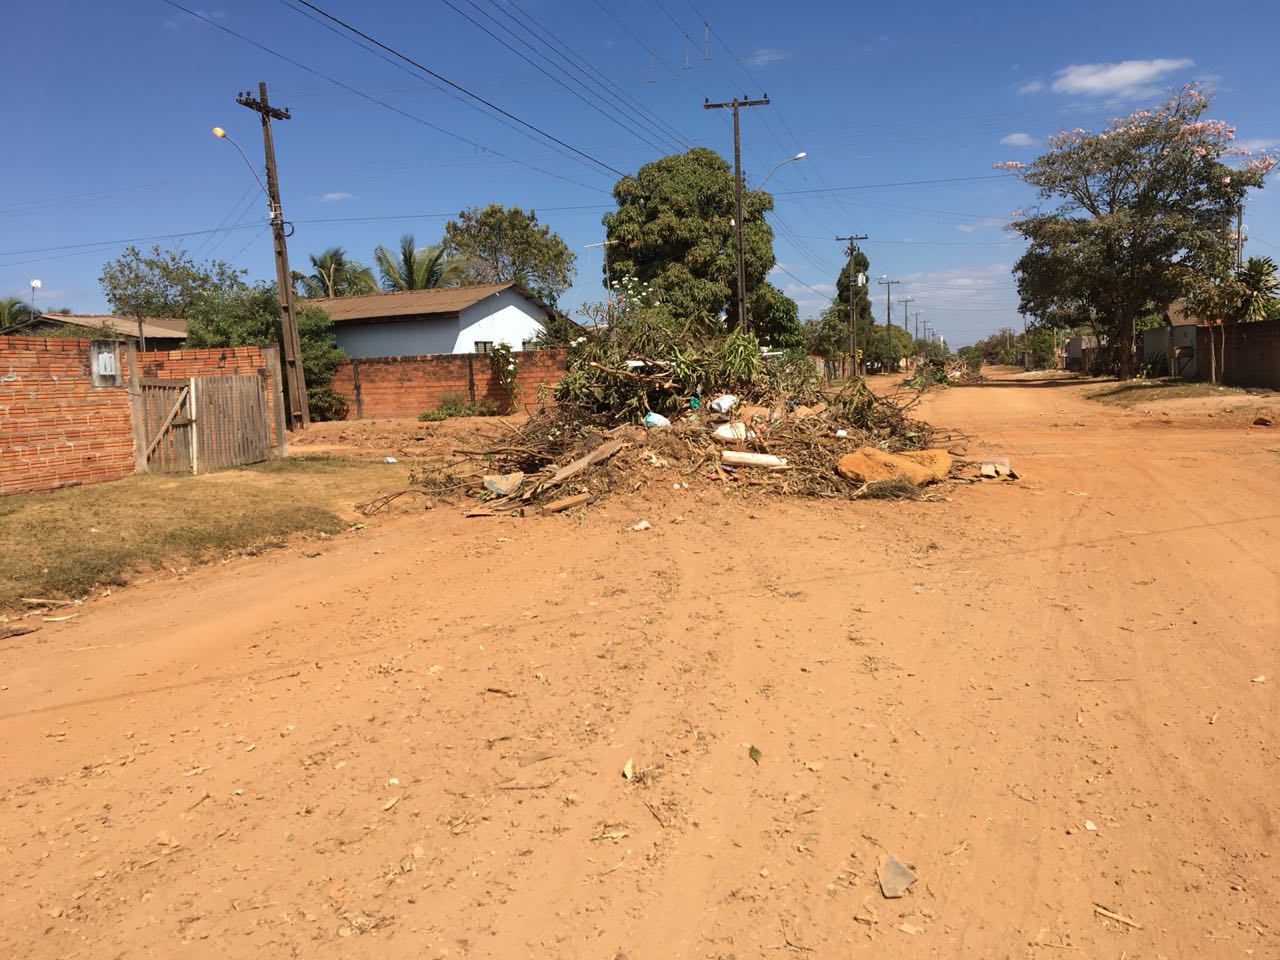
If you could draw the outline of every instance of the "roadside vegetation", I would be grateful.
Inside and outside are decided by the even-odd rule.
[[[178,569],[238,554],[250,554],[285,545],[294,536],[328,536],[346,528],[354,516],[351,505],[383,491],[397,466],[315,456],[282,459],[196,477],[140,475],[113,482],[52,492],[0,498],[0,611],[20,603],[20,598],[78,599],[98,589],[118,586],[156,569]]]

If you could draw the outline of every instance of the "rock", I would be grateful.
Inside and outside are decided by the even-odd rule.
[[[1270,417],[1262,416],[1258,416],[1253,421],[1253,425],[1257,426],[1268,427],[1273,426],[1273,421]]]
[[[645,520],[641,520],[630,527],[630,530],[639,532],[642,531],[646,531],[651,529],[651,525],[649,521]]]
[[[885,854],[882,858],[879,871],[879,881],[883,896],[888,899],[895,899],[903,897],[908,887],[912,885],[917,879],[915,873],[891,854]]]
[[[853,481],[863,483],[902,478],[912,483],[919,485],[943,480],[949,474],[952,460],[947,451],[939,449],[895,454],[864,445],[857,450],[842,456],[836,465],[837,472],[842,476]]]

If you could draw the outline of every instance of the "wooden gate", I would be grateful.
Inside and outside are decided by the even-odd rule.
[[[139,378],[140,399],[139,408],[140,445],[148,473],[197,473],[269,459],[272,448],[269,409],[264,380],[257,375],[229,375],[180,379]]]

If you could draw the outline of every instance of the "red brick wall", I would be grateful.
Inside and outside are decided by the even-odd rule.
[[[0,495],[44,491],[70,486],[119,479],[134,472],[134,452],[129,396],[126,387],[93,387],[89,372],[89,340],[34,337],[0,337]]]
[[[0,337],[0,495],[46,491],[64,487],[119,479],[136,471],[128,387],[92,387],[88,340],[35,337]],[[184,379],[192,376],[246,374],[264,371],[268,379],[277,376],[258,347],[237,347],[138,353],[139,375],[163,379]],[[274,435],[276,391],[273,378],[268,384]],[[121,344],[122,381],[127,379],[127,356]]]
[[[197,376],[244,375],[265,371],[273,444],[279,444],[281,439],[276,433],[277,421],[276,417],[277,387],[274,379],[280,374],[275,364],[269,364],[261,348],[254,346],[191,349],[138,353],[140,376],[161,379],[184,379]]]
[[[1198,378],[1208,380],[1211,351],[1209,337],[1211,332],[1214,339],[1212,348],[1221,372],[1220,380],[1227,385],[1270,388],[1280,391],[1280,319],[1252,323],[1239,323],[1216,327],[1198,327],[1196,348]],[[1222,343],[1225,331],[1225,351]]]
[[[333,381],[333,389],[349,399],[348,419],[393,418],[412,418],[424,411],[436,409],[444,396],[452,394],[467,402],[492,399],[505,409],[510,399],[500,380],[493,372],[488,355],[454,354],[348,359],[339,365]],[[552,388],[564,374],[567,350],[549,349],[517,353],[517,382],[522,407],[532,410],[538,403],[539,384]]]

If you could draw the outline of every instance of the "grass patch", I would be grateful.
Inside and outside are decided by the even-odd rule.
[[[1203,382],[1192,382],[1175,378],[1159,378],[1161,379],[1127,381],[1086,393],[1085,398],[1119,406],[1127,406],[1164,399],[1179,399],[1222,396],[1227,395],[1267,395],[1275,392],[1264,389],[1231,387]]]
[[[0,609],[16,604],[20,597],[83,597],[96,587],[122,585],[136,572],[165,565],[198,563],[236,553],[254,554],[285,545],[292,534],[332,534],[344,528],[351,505],[403,482],[403,470],[389,465],[318,456],[282,459],[196,477],[138,475],[119,481],[47,493],[0,497]]]

